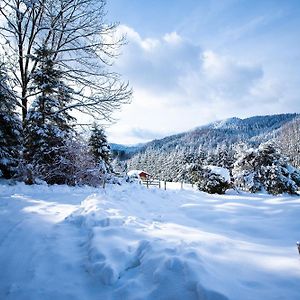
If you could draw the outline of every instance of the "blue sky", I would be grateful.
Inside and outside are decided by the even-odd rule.
[[[119,32],[127,35],[128,44],[122,49],[122,56],[115,62],[114,69],[123,75],[124,80],[129,80],[134,92],[132,104],[125,106],[120,113],[116,114],[118,121],[108,129],[109,138],[114,142],[125,143],[134,143],[143,142],[174,133],[185,131],[209,122],[234,116],[243,118],[248,116],[289,112],[300,112],[300,1],[234,0],[163,0],[108,0],[107,8],[108,12],[107,20],[120,22]]]

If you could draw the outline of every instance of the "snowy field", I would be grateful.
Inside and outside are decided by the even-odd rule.
[[[147,299],[184,300],[188,299],[233,300],[268,300],[279,299],[300,300],[300,259],[296,247],[296,241],[300,239],[300,197],[238,194],[232,191],[223,196],[209,195],[192,189],[172,190],[147,189],[139,185],[107,186],[106,190],[90,188],[75,188],[63,186],[26,186],[22,184],[11,186],[1,182],[0,190],[0,299],[28,300],[65,299],[92,300]]]

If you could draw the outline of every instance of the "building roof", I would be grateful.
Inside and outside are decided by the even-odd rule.
[[[149,176],[151,175],[147,172],[142,170],[131,170],[126,174],[130,177],[145,175],[149,175]]]

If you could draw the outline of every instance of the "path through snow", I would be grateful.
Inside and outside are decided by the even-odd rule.
[[[232,300],[263,299],[298,300],[300,292],[300,262],[295,245],[300,233],[300,197],[240,194],[210,195],[192,190],[165,191],[156,189],[148,190],[138,185],[109,186],[105,189],[35,186],[15,185],[17,186],[0,185],[0,299],[52,299],[159,300]]]
[[[90,192],[85,190],[66,188],[45,187],[41,186],[29,187],[20,185],[12,187],[1,186],[0,219],[0,299],[10,299],[17,300],[26,299],[30,300],[51,299],[63,300],[68,299],[95,299],[99,292],[100,288],[85,271],[82,261],[85,254],[81,245],[84,234],[81,230],[64,221],[67,216],[78,207],[80,203]]]

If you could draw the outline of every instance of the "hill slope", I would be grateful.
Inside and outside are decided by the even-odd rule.
[[[234,149],[237,144],[242,142],[247,144],[252,147],[256,147],[261,143],[274,139],[281,133],[281,129],[287,124],[299,118],[299,114],[294,113],[292,114],[284,114],[261,116],[257,116],[245,119],[233,118],[215,122],[197,128],[188,132],[178,134],[166,137],[162,139],[152,141],[144,145],[134,153],[128,153],[127,157],[131,157],[128,161],[128,165],[130,169],[144,169],[157,177],[165,178],[168,180],[175,180],[179,175],[182,168],[182,161],[189,155],[196,155],[200,156],[208,163],[230,168],[233,162]]]
[[[150,147],[154,148],[169,149],[176,146],[183,147],[190,149],[196,149],[201,146],[207,149],[223,144],[230,145],[241,141],[255,144],[263,142],[271,138],[276,136],[277,130],[287,123],[300,116],[299,114],[294,113],[292,114],[285,114],[261,116],[257,116],[244,119],[232,118],[216,122],[203,126],[197,128],[188,132],[170,136],[159,140],[155,140],[146,144],[142,151]]]

